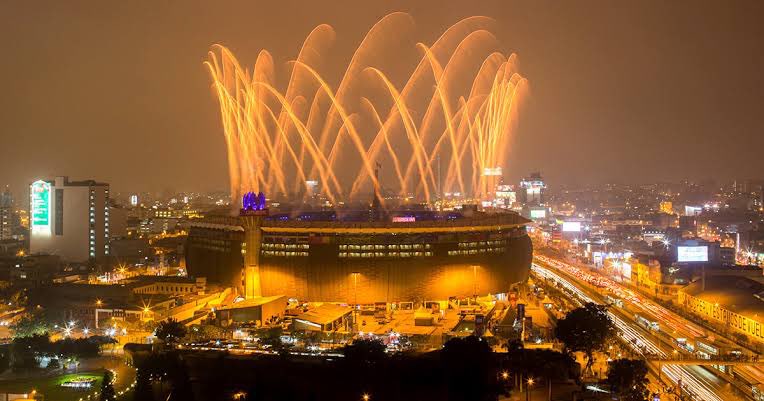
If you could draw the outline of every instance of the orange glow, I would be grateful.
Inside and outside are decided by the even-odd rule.
[[[346,199],[355,199],[371,190],[379,193],[381,186],[375,175],[375,163],[385,163],[395,181],[385,185],[403,197],[414,196],[428,202],[435,201],[438,193],[458,192],[479,197],[490,191],[490,178],[483,175],[485,169],[506,167],[511,134],[517,119],[518,103],[527,81],[515,71],[516,56],[497,53],[495,37],[486,29],[493,21],[485,17],[466,18],[450,27],[430,46],[418,42],[411,50],[419,53],[417,61],[404,81],[391,78],[375,61],[384,51],[385,45],[414,25],[411,17],[404,13],[391,13],[372,27],[354,53],[336,88],[329,84],[316,68],[336,34],[330,25],[319,25],[308,35],[296,59],[290,63],[290,77],[284,91],[277,89],[273,58],[266,50],[261,51],[252,69],[243,68],[230,50],[223,46],[215,46],[206,63],[219,104],[227,148],[231,193],[235,199],[244,192],[254,190],[270,193],[290,193],[300,189],[306,180],[320,180],[321,191],[331,203]]]

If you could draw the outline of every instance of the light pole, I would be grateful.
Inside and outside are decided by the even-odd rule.
[[[357,318],[358,314],[357,311],[358,307],[357,294],[357,284],[359,272],[352,272],[351,275],[353,279],[354,288],[353,315],[353,323],[357,328]]]
[[[473,271],[473,296],[475,299],[476,302],[477,300],[477,265],[472,265]]]

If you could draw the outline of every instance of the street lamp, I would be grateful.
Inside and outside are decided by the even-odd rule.
[[[533,378],[528,378],[526,382],[527,386],[526,391],[526,401],[529,401],[530,396],[530,392],[532,385],[533,387],[534,382]]]
[[[358,277],[360,273],[358,272],[352,272],[351,274],[353,278],[354,286],[354,303],[357,307],[358,304],[357,299],[357,285]]]
[[[357,323],[358,315],[357,311],[358,307],[357,294],[357,285],[358,277],[360,273],[358,272],[351,272],[351,276],[353,277],[354,295],[353,318],[353,324],[356,325]]]
[[[364,393],[362,396],[362,400],[365,401],[369,401],[370,399],[370,395],[368,393]]]
[[[473,271],[473,295],[475,299],[476,301],[477,299],[477,270],[478,266],[476,265],[472,265]]]

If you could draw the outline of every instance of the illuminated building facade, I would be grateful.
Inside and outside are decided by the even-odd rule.
[[[673,214],[674,213],[673,208],[673,203],[670,201],[662,201],[661,203],[660,201],[659,209],[661,213],[669,214]]]
[[[267,210],[254,208],[243,211],[238,218],[207,219],[191,224],[186,251],[186,265],[190,275],[207,277],[209,281],[234,286],[246,297],[285,295],[303,300],[363,304],[442,300],[488,294],[506,293],[511,285],[527,278],[531,260],[531,242],[524,228],[528,221],[515,213],[489,214],[471,217],[434,218],[430,220],[387,221],[291,220],[268,216]]]
[[[546,188],[546,185],[540,173],[536,172],[531,174],[528,178],[523,178],[520,182],[520,190],[518,193],[518,200],[525,206],[541,206],[545,204],[544,192]]]
[[[512,185],[507,185],[503,184],[501,185],[497,185],[495,193],[495,198],[493,204],[494,207],[505,209],[509,209],[513,207],[517,201],[516,193]]]
[[[540,173],[536,172],[525,178],[520,181],[520,188],[516,195],[518,201],[522,207],[522,215],[534,221],[541,221],[549,218],[549,211],[545,203],[546,201],[544,194],[546,185]]]
[[[30,185],[30,252],[34,254],[39,253],[59,255],[64,260],[70,262],[99,262],[109,255],[109,185],[91,180],[81,181],[69,181],[67,177],[57,177],[53,180],[37,180]]]
[[[736,333],[744,335],[756,342],[764,342],[764,334],[762,318],[764,311],[764,302],[758,297],[764,290],[764,285],[748,278],[729,276],[716,276],[711,280],[699,280],[681,290],[678,298],[679,304],[692,313],[697,315],[714,323],[723,325],[728,329]]]

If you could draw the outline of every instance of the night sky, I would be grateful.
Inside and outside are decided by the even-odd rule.
[[[505,172],[511,181],[538,169],[553,183],[640,182],[711,178],[717,180],[761,178],[764,165],[764,1],[534,1],[530,2],[382,1],[279,1],[235,2],[185,1],[5,1],[0,4],[0,78],[0,184],[10,184],[19,195],[34,178],[61,175],[111,182],[114,192],[228,189],[226,154],[216,99],[211,92],[209,75],[202,64],[212,43],[221,43],[232,49],[243,63],[251,65],[262,47],[272,52],[279,68],[294,57],[307,34],[317,25],[325,22],[336,28],[338,53],[347,57],[373,23],[392,11],[408,11],[417,23],[416,39],[430,44],[445,28],[465,17],[484,14],[497,20],[496,34],[507,52],[517,52],[521,73],[529,80],[530,91],[523,108]],[[347,64],[347,58],[330,60],[337,72]]]

